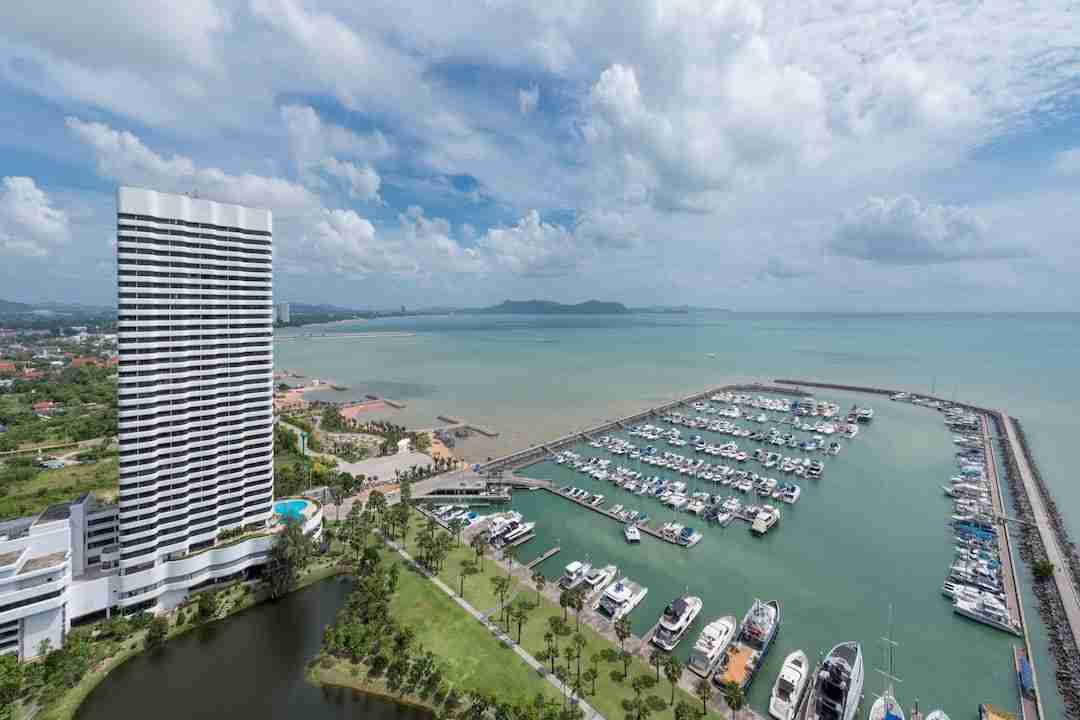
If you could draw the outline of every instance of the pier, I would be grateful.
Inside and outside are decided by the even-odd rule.
[[[577,504],[582,507],[586,508],[606,517],[622,525],[626,524],[623,520],[613,513],[599,506],[595,506],[582,500],[570,497],[547,484],[544,489],[556,496]],[[637,525],[640,532],[651,536],[659,540],[681,547],[687,547],[680,544],[673,538],[667,536],[656,530],[645,525]]]
[[[1024,628],[1024,637],[1027,638],[1026,625],[1019,593],[1019,584],[1016,577],[1012,559],[1011,545],[1007,523],[1000,522],[1002,543],[998,553],[1002,563],[1002,575],[1008,609],[1011,617]],[[996,455],[989,431],[989,422],[986,415],[979,415],[984,448],[986,456],[993,508],[998,516],[1004,516],[1004,508],[1002,503],[1000,485],[998,477]]]
[[[561,552],[561,546],[556,546],[549,549],[526,564],[526,569],[531,570],[543,562]]]
[[[488,427],[471,423],[456,417],[444,415],[439,415],[436,419],[447,424],[447,426],[438,429],[451,431],[457,429],[462,428],[473,431],[483,436],[493,438],[499,436],[499,432]]]

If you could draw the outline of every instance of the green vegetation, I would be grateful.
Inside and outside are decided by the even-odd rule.
[[[70,465],[61,469],[45,470],[36,467],[32,458],[9,458],[0,468],[0,518],[8,518],[38,513],[49,505],[72,500],[87,492],[93,492],[101,497],[116,493],[118,478],[118,461],[113,452],[110,457],[98,461]]]
[[[1047,580],[1053,577],[1055,567],[1054,563],[1048,560],[1037,560],[1032,566],[1033,577],[1037,580]]]
[[[306,566],[312,554],[311,540],[304,534],[300,521],[289,517],[284,528],[278,535],[270,550],[266,572],[266,578],[271,598],[278,599],[294,589],[298,580],[300,570]]]
[[[7,426],[7,432],[0,434],[0,451],[44,445],[73,442],[115,435],[117,422],[116,407],[116,384],[111,369],[87,366],[78,368],[67,368],[55,376],[32,381],[16,380],[8,391],[0,395],[0,424]],[[33,412],[33,403],[51,401],[60,404],[48,419],[40,417]]]

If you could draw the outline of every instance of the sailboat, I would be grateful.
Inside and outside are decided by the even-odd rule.
[[[893,683],[902,682],[894,675],[894,651],[898,644],[891,638],[892,630],[892,608],[890,605],[889,616],[889,635],[883,638],[883,645],[884,659],[889,670],[877,669],[882,676],[882,691],[872,705],[868,716],[869,720],[906,720],[900,703],[896,700]]]

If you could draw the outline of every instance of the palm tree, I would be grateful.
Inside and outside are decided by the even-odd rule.
[[[512,606],[512,619],[517,623],[517,641],[520,646],[523,625],[527,622],[529,614],[533,607],[531,604],[524,600],[520,600]]]
[[[546,659],[550,659],[553,674],[555,671],[554,663],[557,656],[557,639],[555,633],[549,630],[544,635],[544,640],[547,647],[545,651]]]
[[[706,677],[698,679],[695,685],[695,694],[703,703],[702,715],[706,715],[708,711],[707,703],[711,700],[713,692],[711,681]]]
[[[733,720],[738,712],[745,704],[745,696],[742,688],[736,682],[726,682],[723,688],[723,693],[724,699],[731,710]]]
[[[620,648],[623,648],[625,640],[629,638],[632,633],[629,620],[626,616],[622,616],[614,625],[614,630],[620,644]]]
[[[500,605],[500,618],[504,610],[504,602],[507,594],[510,588],[510,579],[502,576],[495,576],[490,579],[495,595],[498,597]]]
[[[656,681],[659,682],[661,668],[664,664],[669,654],[658,648],[653,648],[650,654],[649,662],[656,669]]]
[[[580,615],[584,607],[585,597],[584,586],[579,586],[571,595],[570,603],[575,610],[575,629],[580,629]]]
[[[536,588],[537,596],[536,602],[538,606],[540,602],[540,597],[543,590],[547,583],[546,578],[540,570],[534,570],[531,578]]]
[[[503,550],[503,557],[508,561],[508,569],[507,576],[509,577],[511,574],[514,562],[517,559],[519,550],[517,546],[510,545]]]
[[[682,674],[683,669],[681,663],[677,657],[670,654],[666,657],[663,670],[666,678],[669,682],[671,686],[671,697],[670,704],[674,705],[674,697],[676,685]]]
[[[559,597],[559,604],[563,611],[563,620],[567,620],[567,611],[571,604],[571,591],[565,590],[561,590]]]
[[[483,571],[483,559],[488,549],[488,545],[487,540],[484,534],[478,534],[473,537],[471,542],[473,549],[480,564],[480,570]]]
[[[468,576],[476,574],[479,572],[475,561],[467,557],[460,562],[459,587],[459,595],[464,598],[463,588],[465,579]]]
[[[453,535],[456,546],[460,545],[460,539],[461,533],[465,526],[464,521],[460,518],[454,518],[450,523],[450,530]]]

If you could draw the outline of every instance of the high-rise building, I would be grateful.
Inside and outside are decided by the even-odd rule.
[[[276,305],[276,317],[277,321],[283,324],[286,324],[290,322],[290,304],[287,302],[281,302]]]
[[[101,503],[91,496],[52,506],[39,514],[0,523],[0,654],[15,653],[21,660],[37,656],[45,645],[61,646],[72,621],[118,611],[175,607],[194,588],[245,575],[266,562],[278,523],[273,511],[272,220],[270,211],[123,186],[118,192],[119,378],[118,386],[119,496],[116,505]],[[299,516],[304,532],[319,538],[323,514],[317,503],[308,502]]]
[[[120,461],[119,514],[120,568],[126,574],[214,544],[221,531],[265,526],[272,513],[272,214],[268,211],[123,186],[118,192],[119,368],[118,396]]]

